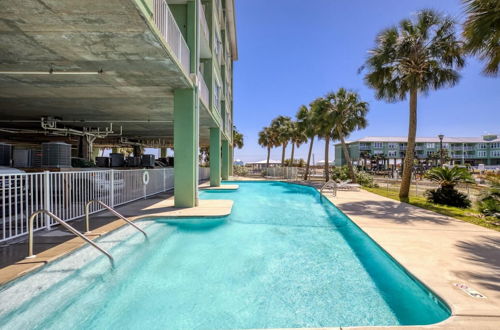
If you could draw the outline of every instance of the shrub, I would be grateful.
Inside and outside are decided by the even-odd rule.
[[[491,174],[487,175],[485,179],[490,182],[492,186],[484,193],[479,197],[478,203],[478,208],[480,212],[487,216],[494,216],[500,219],[500,175]]]
[[[246,176],[248,173],[248,169],[244,166],[238,165],[234,165],[233,172],[235,176]]]
[[[359,171],[355,169],[356,182],[361,185],[367,187],[377,187],[377,184],[374,183],[373,177],[369,174],[363,171]],[[332,180],[339,181],[345,181],[350,179],[349,170],[347,166],[343,166],[341,167],[336,167],[332,168],[331,172],[331,176]]]
[[[438,204],[457,207],[462,208],[468,208],[471,206],[471,202],[468,197],[468,196],[460,192],[454,188],[444,187],[440,187],[440,188],[429,190],[425,192],[428,202]]]

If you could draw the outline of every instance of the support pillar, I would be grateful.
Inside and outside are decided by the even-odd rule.
[[[222,180],[228,180],[229,176],[230,158],[230,152],[229,143],[227,140],[223,140],[222,143],[222,168],[221,166],[222,171],[221,174]]]
[[[167,148],[163,147],[164,148],[160,148],[160,157],[162,158],[166,158],[167,156]]]
[[[221,182],[221,132],[219,128],[210,128],[210,187],[216,187],[220,186]]]
[[[229,148],[229,176],[233,176],[234,157],[234,150],[233,146],[230,145]]]
[[[196,99],[197,95],[195,89],[179,89],[174,91],[174,148],[175,152],[174,173],[174,203],[176,207],[192,207],[196,206],[197,187],[198,155],[198,131],[197,127],[198,121],[198,111]]]

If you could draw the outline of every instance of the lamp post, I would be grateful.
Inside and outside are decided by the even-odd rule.
[[[445,135],[442,134],[438,135],[438,137],[440,141],[440,165],[442,168],[444,160],[443,159],[443,140],[444,136]]]

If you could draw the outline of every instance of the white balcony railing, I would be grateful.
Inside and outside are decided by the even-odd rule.
[[[190,73],[190,51],[184,38],[165,0],[154,0],[154,22],[164,38],[172,49],[175,55],[181,64],[186,73]]]
[[[209,90],[203,77],[201,73],[198,73],[198,77],[200,82],[199,84],[200,90],[200,98],[206,107],[208,110],[209,108],[210,103],[209,100]]]
[[[200,26],[202,35],[206,38],[207,41],[210,41],[210,34],[208,24],[206,19],[205,12],[203,5],[202,5],[200,0],[199,0],[198,4],[200,8]]]

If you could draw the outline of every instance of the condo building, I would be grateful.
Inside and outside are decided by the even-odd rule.
[[[497,135],[486,135],[479,137],[448,137],[444,136],[442,140],[438,137],[416,137],[415,156],[417,160],[426,160],[439,158],[442,149],[443,154],[452,164],[489,165],[500,165],[500,137]],[[366,137],[353,141],[348,141],[347,144],[349,154],[353,163],[358,164],[364,160],[378,155],[380,159],[389,160],[390,165],[394,161],[399,161],[404,159],[407,146],[407,137]],[[346,162],[341,143],[335,144],[335,166],[345,166]]]
[[[234,0],[123,0],[89,1],[59,0],[46,4],[41,1],[0,1],[0,17],[3,23],[0,27],[1,60],[0,65],[0,142],[14,146],[35,146],[40,143],[58,141],[72,145],[73,151],[83,144],[86,151],[84,157],[93,160],[97,148],[114,147],[173,148],[175,155],[174,171],[175,193],[175,205],[181,207],[195,206],[197,202],[199,147],[210,147],[210,183],[215,187],[232,173],[233,84],[233,63],[238,57],[236,33]]]

